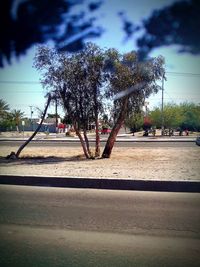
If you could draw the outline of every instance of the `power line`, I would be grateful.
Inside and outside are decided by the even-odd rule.
[[[0,81],[1,84],[42,84],[38,81],[15,81],[4,80]]]
[[[169,71],[165,73],[167,74],[179,76],[185,76],[188,77],[186,76],[196,77],[200,77],[200,73],[193,73],[179,72],[172,72]]]
[[[41,82],[39,81],[23,81],[7,80],[0,80],[0,84],[41,84]],[[195,73],[179,72],[173,72],[167,71],[166,74],[178,76],[184,76],[188,77],[186,76],[196,77],[200,77],[200,73]]]

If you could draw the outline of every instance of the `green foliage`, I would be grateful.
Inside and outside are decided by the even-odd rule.
[[[141,112],[139,113],[135,113],[131,114],[128,118],[125,119],[125,126],[129,128],[130,128],[130,130],[134,132],[138,131],[142,128],[144,121],[144,119],[142,114]]]
[[[0,131],[11,131],[15,129],[16,127],[16,126],[13,120],[9,119],[10,118],[5,118],[5,119],[0,121]]]
[[[109,72],[109,85],[107,88],[107,96],[114,100],[113,111],[115,120],[120,112],[120,110],[124,109],[124,100],[127,99],[126,116],[130,117],[129,116],[134,113],[138,113],[144,103],[146,98],[152,94],[156,93],[161,89],[157,82],[163,78],[165,74],[164,63],[164,58],[162,57],[152,58],[144,62],[139,62],[138,56],[136,52],[132,51],[133,52],[126,53],[122,55],[118,53],[119,54],[115,54],[114,60],[113,67]]]
[[[0,130],[3,131],[11,131],[17,128],[18,131],[19,129],[19,125],[21,121],[21,120],[24,116],[24,113],[19,110],[14,110],[10,112],[9,109],[9,105],[2,99],[0,99]]]
[[[34,65],[41,73],[43,77],[42,82],[43,86],[60,100],[60,102],[63,106],[66,114],[70,120],[77,122],[79,126],[83,127],[88,124],[88,117],[94,121],[95,119],[95,110],[99,113],[102,109],[102,97],[100,89],[105,77],[102,75],[104,55],[101,49],[94,44],[88,43],[83,51],[78,52],[74,54],[66,54],[58,53],[54,50],[44,46],[39,47],[34,60]]]
[[[10,114],[12,120],[14,121],[17,126],[19,126],[19,125],[21,121],[24,116],[24,112],[23,112],[20,110],[18,110],[14,109]]]
[[[9,109],[9,105],[2,99],[0,99],[0,117],[1,119],[6,117],[6,116],[8,113]]]
[[[193,131],[199,131],[200,129],[200,105],[196,105],[193,103],[183,103],[179,104],[169,103],[165,105],[164,106],[163,112],[164,122],[164,127],[167,128],[180,128],[184,130],[187,129]],[[157,107],[152,111],[150,113],[150,117],[152,121],[153,125],[154,125],[158,128],[161,128],[161,122],[162,118],[161,109]]]
[[[53,113],[48,113],[47,116],[47,118],[60,118],[60,115],[59,115],[55,113],[51,114]]]

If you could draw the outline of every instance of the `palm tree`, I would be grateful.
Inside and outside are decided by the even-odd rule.
[[[9,110],[9,105],[2,99],[0,99],[0,118],[4,118],[7,114]]]
[[[21,120],[24,116],[24,112],[20,111],[22,110],[17,110],[15,109],[11,112],[10,116],[11,114],[12,119],[15,123],[16,127],[16,129],[19,133],[19,124]]]

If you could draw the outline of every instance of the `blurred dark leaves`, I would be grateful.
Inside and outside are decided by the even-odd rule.
[[[100,29],[93,28],[93,22],[95,18],[91,19],[87,19],[84,12],[80,12],[80,14],[75,15],[69,13],[72,7],[78,4],[82,4],[85,0],[75,0],[73,1],[67,0],[2,0],[0,2],[0,32],[1,36],[0,51],[0,67],[4,66],[6,61],[10,63],[13,56],[18,57],[23,54],[33,45],[39,43],[44,43],[50,40],[54,40],[57,46],[62,47],[61,43],[74,34],[80,33],[83,29],[90,28],[90,31],[86,32],[88,34],[81,35],[68,45],[65,45],[65,50],[73,51],[81,49],[83,45],[84,38],[95,35],[93,37],[99,36],[101,32]],[[102,1],[93,1],[88,6],[88,12],[92,12],[100,7]],[[60,28],[65,27],[64,31]]]
[[[96,12],[103,2],[103,0],[92,0],[88,4],[87,11],[81,10],[75,14],[70,12],[73,6],[84,4],[84,0],[37,0],[0,0],[0,32],[1,36],[0,49],[0,67],[4,66],[6,61],[10,63],[13,57],[18,57],[26,52],[32,45],[46,42],[52,40],[58,50],[74,52],[83,48],[85,40],[90,37],[100,37],[102,33],[101,25],[94,26],[97,19]],[[126,34],[125,39],[128,40],[134,39],[140,53],[140,58],[144,58],[154,49],[163,46],[178,45],[180,52],[187,52],[193,54],[200,54],[200,0],[182,0],[158,10],[154,10],[150,17],[146,19],[137,25],[125,16],[125,13],[119,10],[119,15],[123,23],[123,30]],[[133,8],[137,8],[137,5],[133,6]]]
[[[200,0],[192,0],[188,1],[184,0],[185,1],[179,1],[169,6],[159,10],[155,10],[150,17],[143,21],[143,27],[145,31],[141,37],[137,41],[137,45],[143,56],[148,55],[149,52],[155,48],[162,47],[160,46],[178,45],[178,52],[185,52],[193,54],[200,54]]]

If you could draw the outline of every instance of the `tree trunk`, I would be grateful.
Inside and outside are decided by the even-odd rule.
[[[32,135],[25,143],[21,145],[16,153],[16,158],[18,158],[21,152],[28,144],[34,137],[38,132],[40,129],[45,117],[47,110],[51,100],[51,96],[49,93],[49,95],[45,109],[43,115],[41,119],[41,121],[34,133]]]
[[[95,131],[96,135],[95,133],[96,138],[95,147],[95,157],[99,157],[100,155],[100,144],[99,127],[98,115],[99,111],[99,105],[97,99],[97,90],[98,90],[97,86],[94,86],[94,102],[95,106],[94,104],[95,121]]]
[[[82,138],[81,134],[76,126],[76,123],[73,124],[75,125],[73,125],[77,136],[78,136],[82,146],[84,154],[87,159],[91,158],[90,157],[87,150],[83,137]]]
[[[90,157],[92,157],[92,154],[90,148],[89,141],[87,136],[87,132],[85,128],[83,131],[85,143],[86,145],[87,151]]]
[[[95,153],[95,157],[99,157],[100,155],[100,139],[99,132],[99,128],[98,115],[95,121],[95,125],[96,131],[95,129],[96,133],[96,140]]]
[[[110,134],[105,146],[102,156],[102,158],[110,158],[113,147],[116,140],[117,135],[125,119],[126,114],[127,110],[128,98],[124,98],[122,106],[121,111],[117,120]]]

